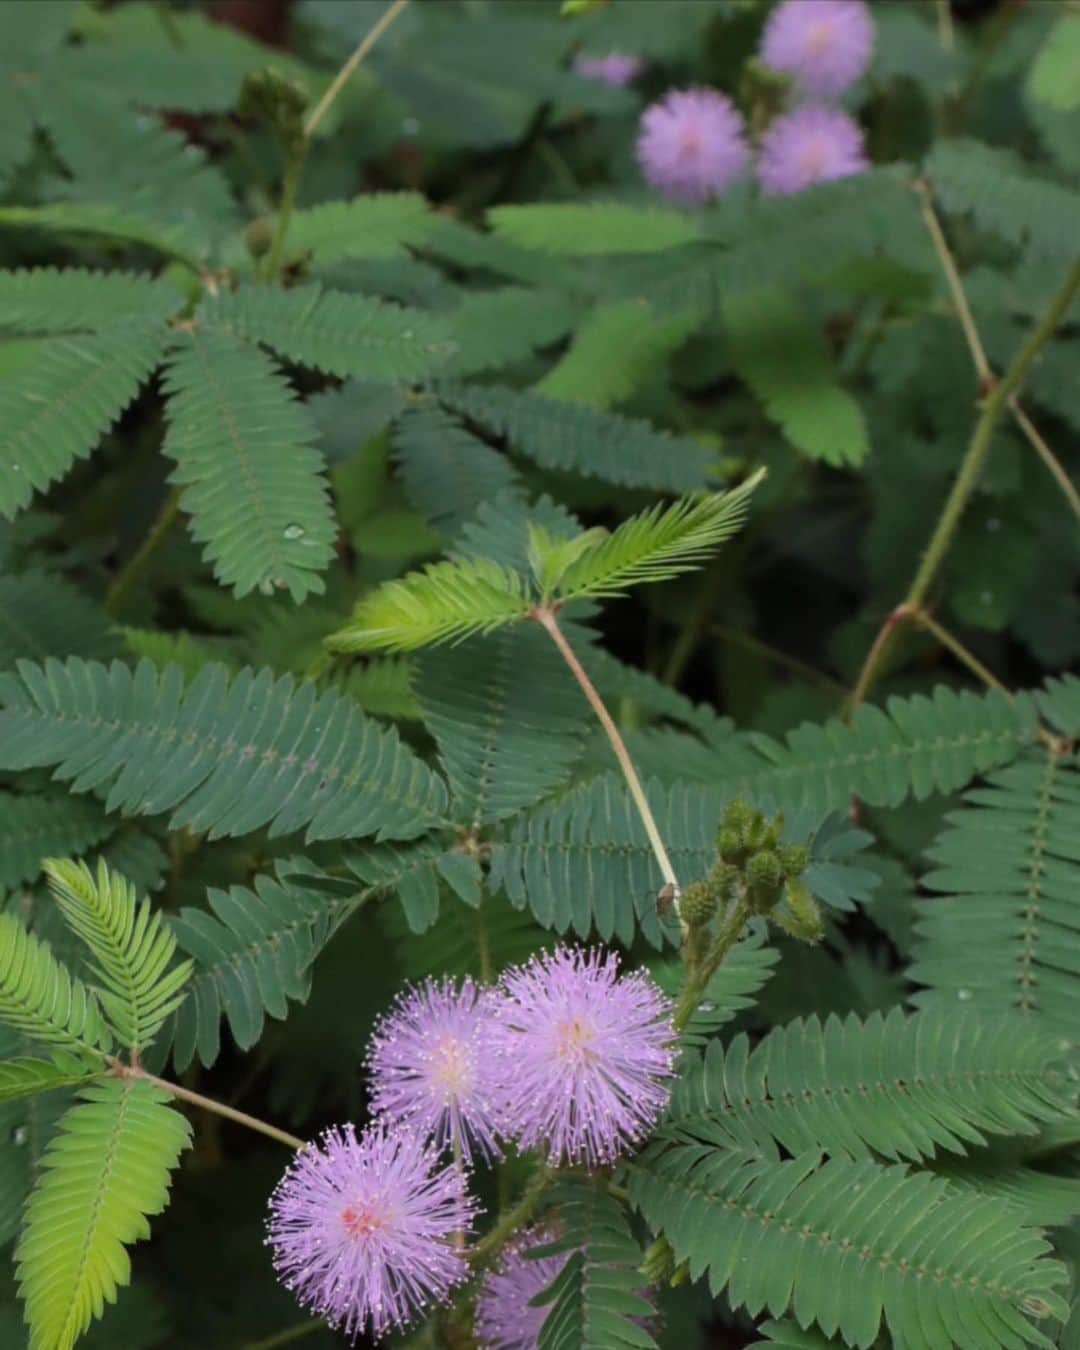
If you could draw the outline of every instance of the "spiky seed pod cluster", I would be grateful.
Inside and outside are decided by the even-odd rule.
[[[771,819],[737,797],[728,804],[718,827],[717,844],[720,860],[710,872],[711,893],[722,892],[726,898],[738,890],[752,914],[770,917],[787,932],[805,941],[819,941],[822,934],[822,920],[817,904],[801,877],[810,863],[810,851],[803,845],[783,843],[784,817],[779,814]]]

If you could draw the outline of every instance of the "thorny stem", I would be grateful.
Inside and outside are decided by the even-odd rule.
[[[620,734],[606,707],[559,626],[555,611],[545,606],[537,606],[530,615],[548,632],[597,716],[610,742],[644,827],[665,882],[675,887],[678,893],[678,881],[639,777]]]
[[[277,214],[274,233],[263,274],[265,281],[273,282],[279,274],[288,230],[295,204],[300,177],[307,153],[307,142],[306,138],[291,149],[283,183],[282,197]]]
[[[126,1065],[114,1059],[110,1070],[115,1076],[141,1078],[177,1098],[265,1135],[295,1150],[306,1147],[306,1141],[253,1116],[174,1083],[156,1076],[135,1065]]]
[[[994,373],[981,340],[957,267],[933,204],[928,186],[920,181],[914,186],[920,198],[921,213],[942,266],[964,335],[983,390],[990,390],[994,381]],[[1080,522],[1080,495],[1063,467],[1022,407],[1016,395],[1012,393],[1007,401],[1013,417],[1056,481],[1074,514]]]
[[[163,504],[158,515],[144,541],[112,581],[107,590],[104,603],[105,610],[111,618],[116,618],[120,612],[126,595],[145,568],[151,557],[164,539],[179,516],[181,489],[173,488]]]
[[[949,124],[952,134],[957,134],[962,126],[969,104],[989,69],[994,54],[1006,35],[1015,16],[1024,5],[1027,0],[1002,0],[999,9],[988,22],[984,39],[966,81],[949,109]]]
[[[1079,256],[1070,268],[1060,289],[1001,379],[993,384],[983,403],[966,455],[942,511],[929,544],[903,602],[889,615],[871,647],[850,700],[849,715],[868,695],[898,624],[924,608],[927,595],[944,560],[971,494],[976,485],[1001,414],[1026,376],[1032,364],[1066,312],[1080,286],[1080,260]]]

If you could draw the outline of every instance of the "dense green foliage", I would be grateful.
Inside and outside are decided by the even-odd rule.
[[[542,1305],[541,1350],[872,1347],[929,1350],[1080,1346],[1080,1142],[1075,1057],[1080,995],[1080,523],[1080,310],[1080,19],[1075,4],[874,0],[875,58],[844,100],[867,134],[868,171],[781,197],[742,182],[701,208],[665,204],[643,181],[633,150],[643,107],[673,87],[725,90],[758,136],[787,93],[753,61],[774,0],[620,0],[560,7],[558,0],[293,0],[266,44],[210,0],[0,0],[0,1237],[12,1259],[0,1302],[0,1348],[144,1350],[345,1343],[278,1288],[262,1238],[266,1201],[294,1143],[369,1112],[363,1057],[374,1024],[406,982],[468,973],[481,982],[559,941],[611,944],[679,1003],[681,1054],[668,1111],[640,1151],[594,1173],[563,1167],[541,1199],[545,1255],[568,1254]],[[479,1177],[479,1242],[530,1183],[516,1156]],[[473,1287],[415,1331],[417,1346],[472,1347]],[[583,77],[573,61],[618,50],[642,57],[643,72],[624,88]],[[614,758],[596,696],[643,784]],[[360,43],[363,60],[339,88],[331,81]]]

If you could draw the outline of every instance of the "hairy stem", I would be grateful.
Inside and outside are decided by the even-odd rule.
[[[171,490],[145,539],[123,568],[115,576],[107,589],[104,606],[109,617],[116,618],[122,610],[124,600],[133,585],[142,573],[150,559],[168,534],[180,513],[181,488],[176,487]]]
[[[735,904],[728,916],[722,923],[710,950],[692,975],[688,975],[673,1017],[675,1028],[679,1031],[684,1030],[701,1001],[710,980],[742,933],[750,914],[745,900],[740,899]]]
[[[677,878],[639,777],[620,734],[606,707],[559,626],[555,612],[549,608],[538,606],[531,615],[548,632],[583,691],[606,733],[643,824],[664,881],[679,890]]]
[[[1080,260],[1079,256],[1070,268],[1062,286],[1001,379],[993,384],[984,402],[965,456],[927,548],[903,602],[887,618],[867,657],[850,700],[849,712],[854,711],[869,693],[899,623],[924,609],[926,598],[948,551],[969,499],[976,485],[1001,414],[1024,379],[1038,354],[1057,327],[1080,287]]]
[[[260,1133],[295,1150],[306,1146],[306,1141],[253,1116],[174,1083],[151,1074],[140,1067],[114,1062],[113,1073],[123,1077],[136,1077],[144,1079],[172,1096]]]
[[[272,283],[279,275],[288,231],[295,205],[300,178],[307,152],[307,140],[303,139],[290,151],[284,179],[281,200],[276,218],[274,233],[262,275],[264,280]]]

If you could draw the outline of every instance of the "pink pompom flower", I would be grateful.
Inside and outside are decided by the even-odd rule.
[[[594,58],[580,56],[575,60],[573,70],[581,77],[597,80],[613,88],[624,87],[634,80],[642,71],[644,64],[640,56],[613,51],[604,57]]]
[[[644,111],[636,147],[638,160],[646,180],[669,200],[691,205],[699,204],[720,193],[745,171],[749,153],[742,119],[731,100],[716,91],[702,88],[671,92]]]
[[[616,957],[564,947],[538,956],[505,974],[492,1041],[502,1076],[500,1116],[505,1130],[524,1149],[543,1149],[552,1163],[584,1161],[589,1167],[608,1163],[645,1138],[670,1098],[666,1081],[674,1073],[674,1034],[670,1002],[646,973],[638,971],[619,979]]]
[[[379,1124],[357,1136],[351,1124],[325,1132],[320,1145],[311,1144],[298,1152],[271,1197],[268,1235],[277,1274],[303,1305],[354,1340],[367,1327],[378,1338],[392,1326],[401,1326],[433,1301],[440,1302],[469,1275],[468,1262],[454,1238],[469,1226],[477,1211],[460,1168],[441,1165],[437,1154],[409,1129],[388,1132]]]
[[[485,1044],[493,1021],[491,991],[481,990],[467,977],[458,988],[452,979],[432,980],[401,995],[390,1013],[377,1025],[369,1048],[368,1065],[372,1080],[372,1104],[376,1113],[391,1122],[405,1121],[442,1149],[451,1147],[468,1162],[475,1150],[488,1160],[498,1155],[494,1116],[495,1066]]]
[[[843,111],[810,105],[801,107],[771,123],[761,142],[757,164],[757,178],[766,195],[782,195],[796,193],[812,185],[861,173],[869,167],[864,151],[863,135],[859,126]]]
[[[764,33],[761,48],[762,61],[771,68],[791,75],[799,91],[811,97],[830,98],[838,96],[865,72],[869,65],[874,43],[874,29],[869,7],[863,0],[784,0],[772,13]]]
[[[537,1350],[541,1330],[551,1310],[551,1305],[532,1307],[530,1301],[549,1286],[567,1263],[570,1252],[530,1259],[525,1253],[549,1241],[551,1235],[541,1230],[534,1230],[519,1237],[506,1248],[497,1265],[484,1276],[478,1292],[475,1317],[475,1332],[482,1350]]]

